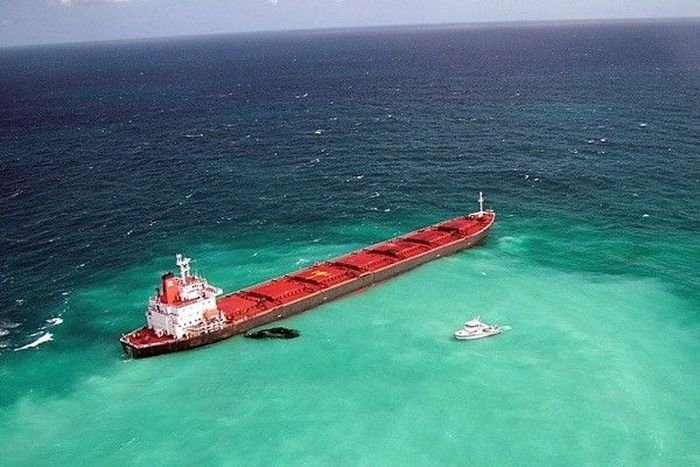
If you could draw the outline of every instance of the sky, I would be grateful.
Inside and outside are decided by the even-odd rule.
[[[700,17],[700,0],[0,0],[0,47],[41,44],[243,32],[393,25],[558,20]]]

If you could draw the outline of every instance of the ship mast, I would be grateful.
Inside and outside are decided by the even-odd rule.
[[[479,217],[482,217],[484,213],[483,206],[484,199],[483,196],[482,192],[479,192],[479,198],[478,200],[480,208],[479,213],[478,212]]]
[[[187,258],[182,256],[181,254],[176,254],[176,263],[180,270],[181,278],[184,284],[188,276],[189,276],[190,268],[189,264],[192,258]]]

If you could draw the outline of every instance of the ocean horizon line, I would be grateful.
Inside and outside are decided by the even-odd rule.
[[[353,33],[425,31],[479,29],[491,30],[498,29],[512,29],[545,28],[600,25],[607,26],[637,24],[673,24],[686,23],[691,24],[700,23],[700,16],[690,17],[641,17],[619,18],[590,18],[572,19],[487,21],[444,23],[412,23],[313,28],[302,28],[273,30],[267,29],[240,31],[214,32],[195,34],[171,35],[162,35],[108,39],[58,42],[25,43],[6,45],[0,44],[0,51],[40,48],[105,45],[126,45],[130,44],[201,40],[221,38],[269,37],[293,35],[328,35]]]

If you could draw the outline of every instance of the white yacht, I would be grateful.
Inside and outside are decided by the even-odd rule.
[[[501,333],[501,328],[497,326],[485,324],[477,317],[466,322],[463,328],[454,333],[455,338],[459,340],[472,340],[492,336]]]

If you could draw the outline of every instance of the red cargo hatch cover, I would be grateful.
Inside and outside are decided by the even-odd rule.
[[[251,310],[260,309],[257,302],[255,300],[242,297],[236,294],[232,294],[218,300],[217,305],[219,309],[223,312],[227,319],[234,320],[246,315]]]

